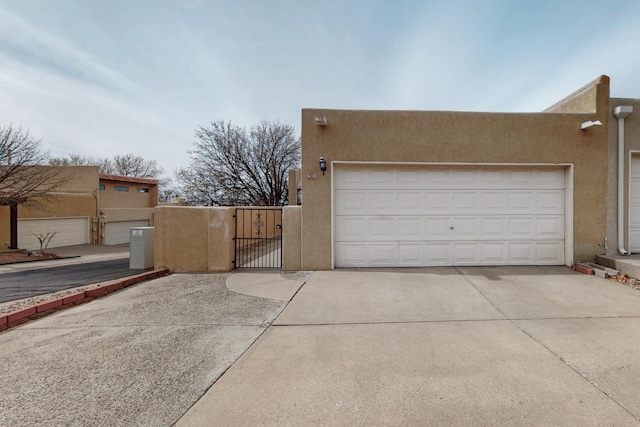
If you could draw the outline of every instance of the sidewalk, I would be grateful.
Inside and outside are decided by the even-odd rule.
[[[48,249],[46,251],[65,258],[43,261],[37,261],[0,265],[0,274],[55,267],[116,259],[129,258],[129,244],[112,246],[104,245],[84,244],[86,245],[79,245],[55,248]]]

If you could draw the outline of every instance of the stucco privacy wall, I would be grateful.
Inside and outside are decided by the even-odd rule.
[[[65,179],[64,183],[49,194],[46,198],[41,197],[29,199],[26,204],[18,206],[18,219],[26,218],[73,217],[85,217],[92,218],[97,216],[98,198],[98,166],[64,167],[50,166],[60,170],[61,176]],[[0,243],[7,248],[10,237],[9,218],[9,206],[0,206],[0,224],[5,225],[0,228]],[[92,231],[90,235],[93,243],[97,237],[97,232]]]
[[[283,270],[295,271],[302,270],[301,247],[301,212],[302,210],[300,206],[284,206],[283,211],[282,247],[283,255],[282,253]]]
[[[167,206],[155,207],[155,234],[154,263],[156,268],[165,267],[174,272],[211,272],[230,271],[234,269],[234,244],[235,208],[179,207]]]
[[[574,262],[594,259],[595,255],[605,252],[603,244],[606,231],[607,150],[609,77],[601,76],[567,98],[571,102],[555,104],[564,106],[561,113],[487,113],[420,111],[367,111],[302,109],[302,268],[306,270],[327,269],[332,268],[331,183],[333,161],[363,162],[415,162],[428,164],[447,163],[492,164],[573,164],[573,234]],[[604,125],[585,131],[580,131],[580,123],[587,120],[600,120]],[[328,170],[324,176],[319,172],[318,160],[322,156],[328,161]],[[314,117],[326,117],[328,126],[317,126]],[[567,112],[573,108],[580,110],[573,113]]]
[[[614,115],[614,109],[618,106],[633,106],[633,111],[624,121],[624,142],[625,146],[624,155],[624,224],[625,236],[624,247],[629,250],[629,201],[630,197],[629,180],[629,166],[631,155],[640,155],[640,99],[611,98],[609,109],[609,140],[608,149],[609,167],[607,207],[608,205],[607,235],[608,241],[607,254],[614,254],[618,253],[617,205],[618,179],[617,175],[618,165],[618,135],[617,120]]]

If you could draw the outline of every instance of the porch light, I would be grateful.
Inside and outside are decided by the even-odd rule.
[[[319,163],[320,167],[320,171],[321,169],[323,176],[325,173],[325,172],[327,169],[326,165],[326,161],[324,157],[320,157]]]
[[[594,121],[589,120],[581,123],[581,130],[586,130],[594,126],[598,126],[602,125],[601,121],[598,120]]]
[[[327,126],[328,122],[326,117],[322,117],[316,116],[318,117],[314,117],[314,119],[315,123],[319,126]]]

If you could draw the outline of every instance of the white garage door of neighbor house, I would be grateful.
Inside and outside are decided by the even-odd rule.
[[[130,228],[135,227],[149,227],[149,220],[139,220],[137,221],[131,221],[111,222],[105,224],[105,231],[104,244],[109,245],[115,245],[129,243],[130,241]]]
[[[561,167],[466,167],[338,165],[334,169],[334,254],[336,267],[498,265],[563,265],[565,254],[565,169]]]
[[[629,177],[629,216],[630,250],[632,253],[636,253],[640,252],[640,156],[632,156],[631,159]]]
[[[48,245],[48,248],[85,244],[89,243],[89,217],[81,217],[79,218],[50,218],[26,219],[18,220],[18,248],[34,250],[40,248],[40,243],[36,235],[44,235],[50,232],[55,232]]]

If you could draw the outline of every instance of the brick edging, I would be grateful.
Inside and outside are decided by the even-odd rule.
[[[43,302],[5,314],[0,314],[0,332],[27,322],[33,320],[46,316],[55,312],[88,302],[132,285],[157,278],[166,276],[171,274],[169,270],[165,268],[131,276],[101,285],[95,288],[79,292],[52,300]]]

